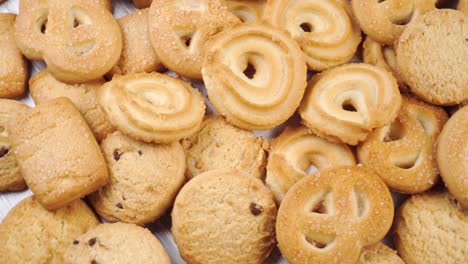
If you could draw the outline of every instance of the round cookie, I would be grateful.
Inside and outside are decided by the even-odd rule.
[[[459,0],[459,2],[457,8],[459,10],[465,13],[466,14],[468,14],[468,0]]]
[[[254,264],[262,263],[270,253],[275,244],[274,225],[276,217],[276,207],[271,193],[260,180],[238,171],[228,170],[212,170],[199,175],[187,183],[182,189],[176,199],[172,213],[172,232],[182,258],[188,263],[199,263],[222,264],[237,263]]]
[[[86,233],[78,237],[72,242],[70,242],[68,247],[65,252],[62,263],[67,264],[73,264],[90,263],[94,264],[105,263],[123,264],[128,263],[170,264],[171,261],[166,251],[158,239],[148,229],[131,224],[119,223],[102,224],[90,230]]]
[[[178,192],[185,180],[184,173],[186,168],[184,151],[179,142],[175,142],[165,145],[159,145],[141,142],[132,139],[119,132],[115,132],[106,137],[101,144],[101,149],[106,160],[110,176],[110,182],[96,192],[90,195],[89,199],[98,214],[102,216],[107,220],[112,222],[119,221],[142,225],[153,221],[163,215],[172,204]]]
[[[468,217],[447,192],[440,193],[427,193],[414,195],[404,202],[404,203],[399,209],[395,220],[394,235],[394,243],[399,254],[407,264],[430,264],[449,263],[468,263],[468,255],[466,252],[466,240],[468,236]]]
[[[267,142],[261,138],[256,136],[251,131],[243,130],[231,125],[221,116],[210,116],[202,122],[200,130],[193,136],[182,141],[183,146],[187,157],[187,169],[186,176],[190,179],[203,172],[215,169],[235,169],[243,171],[252,176],[262,179],[265,173],[265,169],[267,158],[266,154]]]
[[[451,105],[460,103],[468,98],[468,50],[468,17],[460,11],[448,9],[439,9],[427,13],[410,23],[401,36],[396,46],[397,62],[397,70],[398,74],[406,84],[408,84],[412,91],[424,100],[433,104],[442,105]]]
[[[373,245],[365,247],[362,251],[357,264],[405,264],[405,262],[398,256],[396,251],[383,244],[379,242]]]
[[[229,10],[230,11],[239,18],[242,22],[253,23],[257,22],[261,22],[267,0],[225,0]]]
[[[100,223],[90,208],[82,200],[77,200],[62,208],[55,211],[48,211],[41,206],[34,197],[28,197],[15,206],[8,214],[0,225],[0,263],[60,263],[60,259],[66,248],[74,239]]]

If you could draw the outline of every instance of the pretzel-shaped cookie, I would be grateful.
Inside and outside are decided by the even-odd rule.
[[[287,120],[295,111],[299,104],[304,92],[306,84],[306,64],[299,46],[287,33],[276,29],[264,24],[252,24],[247,23],[238,25],[211,38],[207,44],[206,55],[202,72],[207,91],[212,104],[218,112],[226,117],[227,121],[241,128],[248,129],[269,129]]]
[[[300,45],[306,57],[306,61],[309,69],[316,71],[322,71],[334,66],[340,65],[349,61],[354,55],[361,40],[361,32],[358,24],[354,22],[350,6],[346,1],[338,0],[276,0],[274,1],[269,1],[265,9],[265,19],[273,26],[287,30]]]
[[[397,82],[390,72],[378,67],[367,64],[362,63],[358,64],[349,64],[337,67],[315,75],[309,83],[308,90],[302,101],[299,111],[305,125],[318,135],[334,142],[343,142],[351,145],[355,145],[366,138],[367,134],[374,129],[387,125],[395,119],[401,104],[401,96],[399,92]]]
[[[390,192],[383,182],[369,168],[345,166],[330,169],[308,176],[302,179],[292,187],[283,200],[279,209],[276,226],[278,245],[283,255],[291,264],[318,263],[356,263],[358,259],[362,248],[380,241],[390,228],[393,220],[393,203]]]
[[[259,0],[255,1],[249,0],[226,0],[227,5],[229,10],[237,16],[241,21],[246,22],[252,23],[261,21],[264,11],[267,0]]]
[[[357,154],[360,162],[364,165],[373,169],[387,185],[390,188],[396,191],[406,193],[415,193],[422,192],[430,188],[437,182],[439,173],[436,162],[435,151],[435,142],[443,126],[449,117],[442,108],[429,105],[414,98],[404,97],[399,114],[395,121],[391,124],[377,129],[370,133],[366,139],[358,148]]]
[[[167,75],[156,73],[139,73],[115,77],[98,90],[98,98],[111,123],[120,131],[135,139],[147,142],[166,143],[176,141],[194,134],[198,129],[202,121],[205,111],[204,101],[199,91],[191,87],[189,83]]]
[[[331,167],[349,165],[356,165],[354,156],[350,148],[344,144],[333,143],[319,137],[310,132],[306,127],[286,127],[284,131],[276,138],[271,143],[269,159],[267,167],[267,171],[266,182],[272,191],[278,204],[280,203],[284,196],[293,185],[299,180],[307,175],[307,170],[312,164],[316,167],[318,171]]]
[[[122,38],[120,28],[112,15],[100,2],[89,0],[69,0],[65,1],[59,0],[22,0],[20,4],[20,12],[15,23],[15,34],[17,46],[29,59],[45,61],[50,72],[59,80],[66,82],[83,82],[96,79],[108,72],[119,59],[122,47]]]

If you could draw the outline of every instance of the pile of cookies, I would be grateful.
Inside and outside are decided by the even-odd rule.
[[[181,257],[188,263],[263,263],[277,245],[283,257],[293,263],[468,263],[468,105],[468,0],[459,0],[457,10],[445,6],[451,1],[417,0],[217,0],[191,1],[163,0],[133,0],[139,10],[115,20],[110,0],[19,0],[19,15],[0,13],[0,193],[30,189],[33,195],[17,204],[0,224],[0,263],[172,263],[167,251],[145,226],[171,211],[172,233]],[[44,61],[47,67],[29,78],[27,60]],[[409,198],[396,209],[390,192],[407,194]],[[26,94],[27,86],[36,106],[32,108],[17,100]],[[252,131],[284,129],[269,140]],[[379,242],[389,233],[393,240],[396,251]]]

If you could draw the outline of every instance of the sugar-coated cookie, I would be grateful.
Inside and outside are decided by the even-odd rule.
[[[139,142],[128,137],[119,132],[115,132],[107,136],[101,144],[101,148],[108,165],[110,177],[109,183],[88,197],[97,213],[110,222],[120,221],[142,225],[153,221],[163,215],[168,208],[172,206],[175,197],[185,181],[184,173],[186,168],[184,151],[179,142],[158,145],[150,143]]]
[[[97,142],[83,117],[70,100],[64,97],[60,97],[38,106],[9,126],[9,137],[22,174],[27,184],[40,203],[49,210],[57,209],[96,190],[108,182],[108,173],[104,159]]]
[[[266,151],[268,147],[266,141],[249,131],[241,129],[227,123],[223,117],[219,116],[210,116],[203,121],[200,130],[195,134],[189,138],[183,140],[182,145],[187,156],[187,169],[186,176],[190,179],[203,172],[215,169],[229,168],[243,171],[250,175],[262,179],[265,174],[265,168],[267,160]]]
[[[257,264],[262,263],[270,253],[275,243],[274,226],[277,210],[271,193],[263,184],[261,180],[250,176],[240,171],[230,170],[212,170],[201,174],[189,181],[182,189],[176,199],[172,213],[172,233],[182,258],[189,264],[195,263],[226,264],[234,263]]]
[[[170,264],[171,261],[165,249],[156,236],[153,235],[148,229],[131,224],[119,223],[101,224],[78,237],[68,245],[61,263],[68,264],[79,264],[86,263],[97,264],[108,263],[119,264],[134,263],[157,264]]]
[[[58,263],[67,246],[73,242],[75,238],[86,232],[100,223],[91,209],[82,200],[77,200],[62,208],[55,211],[49,211],[43,208],[34,197],[28,197],[15,206],[8,214],[0,225],[0,263]]]
[[[398,256],[396,251],[383,244],[379,242],[373,245],[365,247],[362,251],[357,264],[405,264],[405,262]]]
[[[264,12],[265,6],[268,0],[254,0],[256,1],[248,0],[226,0],[227,5],[229,10],[239,18],[242,22],[253,23],[257,22],[261,22]]]

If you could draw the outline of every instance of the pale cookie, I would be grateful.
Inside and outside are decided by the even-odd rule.
[[[7,127],[13,122],[15,122],[20,116],[25,115],[30,111],[29,107],[21,102],[7,99],[0,99],[0,192],[5,191],[16,191],[25,189],[26,185],[18,166],[15,155],[11,148],[11,144],[8,135],[8,131]]]
[[[302,127],[287,127],[279,136],[272,140],[269,156],[267,170],[266,182],[272,191],[278,204],[280,203],[284,196],[295,183],[307,175],[309,167],[313,166],[319,171],[331,167],[349,165],[357,165],[352,150],[345,144],[333,143],[319,137],[306,128]]]
[[[261,138],[256,136],[250,131],[243,130],[231,125],[221,116],[212,116],[205,119],[202,123],[200,130],[193,136],[182,141],[187,157],[187,169],[186,176],[190,179],[203,172],[215,169],[220,169],[225,168],[241,170],[254,177],[262,179],[265,174],[267,142]]]
[[[399,209],[395,220],[394,243],[399,254],[407,264],[413,264],[468,263],[468,256],[466,249],[468,234],[468,217],[447,192],[440,193],[429,193],[414,195],[407,200]]]
[[[67,247],[75,238],[91,229],[99,224],[99,222],[91,209],[82,200],[77,200],[62,208],[55,211],[49,211],[43,208],[34,197],[30,197],[23,200],[12,209],[0,225],[0,235],[1,239],[0,248],[0,263],[60,263],[59,260]]]
[[[253,23],[257,22],[261,22],[264,12],[265,7],[267,0],[226,0],[227,5],[229,10],[230,11],[239,18],[242,22]]]
[[[405,30],[401,36],[396,47],[397,61],[397,68],[398,74],[411,89],[416,94],[424,100],[433,104],[442,105],[451,105],[460,103],[468,99],[468,51],[468,17],[459,11],[448,9],[439,9],[427,13],[410,24]]]
[[[283,200],[279,209],[276,226],[278,245],[282,254],[291,264],[322,263],[337,263],[341,264],[357,262],[363,247],[379,242],[386,235],[392,224],[394,207],[391,195],[388,189],[380,178],[369,169],[355,166],[343,166],[329,169],[304,177],[290,189]]]
[[[32,77],[29,81],[29,89],[36,105],[42,104],[59,97],[66,97],[75,105],[87,122],[98,142],[102,141],[107,134],[111,133],[115,130],[108,120],[104,112],[101,108],[98,102],[96,92],[98,88],[102,86],[105,82],[103,78],[93,81],[80,84],[68,84],[55,79],[46,68]]]
[[[262,263],[270,253],[275,244],[274,226],[277,210],[271,193],[263,184],[261,180],[235,170],[213,170],[201,174],[194,178],[185,185],[177,196],[172,213],[172,233],[182,258],[189,264],[194,263],[227,264],[233,263],[254,264]]]
[[[468,0],[459,0],[459,2],[457,8],[459,10],[465,13],[466,14],[468,14]]]
[[[86,263],[97,264],[110,263],[117,264],[134,263],[157,264],[170,264],[171,261],[165,249],[156,236],[153,235],[148,229],[131,224],[118,223],[112,224],[102,224],[90,230],[86,233],[78,237],[69,245],[64,254],[62,263],[67,264],[79,264]]]
[[[109,183],[88,197],[97,213],[110,222],[119,221],[141,225],[151,222],[162,216],[168,208],[172,206],[175,197],[185,181],[184,173],[186,168],[184,151],[179,142],[174,142],[167,145],[161,145],[139,142],[117,132],[109,135],[100,145],[108,165],[110,176]]]
[[[357,264],[405,264],[405,262],[398,256],[396,251],[381,243],[377,243],[370,246],[365,247],[362,251]]]
[[[441,176],[451,194],[459,201],[463,208],[468,209],[468,106],[464,106],[455,113],[444,126],[438,140],[437,151],[437,163],[439,167]]]
[[[105,161],[98,144],[86,122],[79,112],[74,106],[71,101],[66,98],[61,97],[38,106],[9,126],[9,137],[22,174],[27,184],[40,203],[49,210],[57,209],[96,190],[108,182],[108,173]]]

